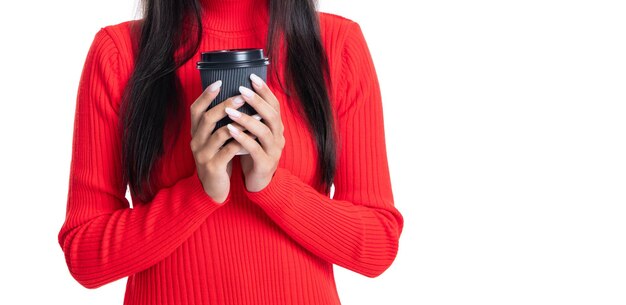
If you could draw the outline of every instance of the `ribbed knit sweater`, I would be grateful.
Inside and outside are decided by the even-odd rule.
[[[267,83],[281,104],[281,116],[284,126],[285,145],[276,171],[269,184],[258,192],[247,192],[238,156],[234,157],[230,191],[224,204],[216,203],[205,193],[190,149],[189,114],[182,116],[180,130],[172,137],[174,144],[156,165],[153,182],[158,191],[148,203],[131,196],[132,204],[125,197],[127,186],[122,179],[120,131],[118,125],[121,95],[134,67],[129,26],[134,20],[103,27],[96,33],[85,60],[77,93],[66,218],[57,237],[71,275],[85,287],[93,289],[128,276],[123,304],[161,305],[190,304],[249,305],[270,304],[340,304],[333,273],[333,263],[368,277],[376,277],[385,271],[396,258],[404,219],[394,204],[386,152],[381,93],[370,52],[358,22],[334,14],[318,12],[322,42],[329,60],[333,90],[330,98],[339,136],[333,197],[314,186],[318,177],[316,145],[304,119],[287,105],[299,103],[295,96],[288,97],[269,73]],[[240,48],[264,48],[269,17],[267,0],[202,0],[204,34],[199,51]],[[186,110],[202,92],[200,76],[195,66],[199,53],[176,72],[181,81]],[[282,67],[281,59],[270,59],[270,64]]]

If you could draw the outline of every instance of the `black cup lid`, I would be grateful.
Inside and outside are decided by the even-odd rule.
[[[201,60],[197,62],[199,69],[203,67],[208,68],[215,66],[248,64],[251,65],[260,65],[267,64],[268,58],[264,58],[263,49],[244,48],[242,49],[228,49],[204,52],[201,53]]]

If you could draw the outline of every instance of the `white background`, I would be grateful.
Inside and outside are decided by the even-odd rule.
[[[375,62],[383,96],[387,145],[396,205],[406,218],[397,261],[383,274],[374,280],[335,266],[339,294],[344,305],[371,304],[626,304],[626,10],[622,1],[562,1],[550,0],[502,1],[402,1],[322,0],[320,9],[350,18],[361,24]],[[5,1],[0,12],[0,82],[1,184],[0,243],[0,304],[122,304],[125,279],[91,290],[81,287],[69,274],[56,237],[65,215],[76,90],[88,47],[99,27],[137,18],[135,0]]]

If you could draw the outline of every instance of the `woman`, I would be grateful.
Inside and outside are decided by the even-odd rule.
[[[381,95],[375,69],[362,32],[357,22],[332,14],[317,12],[313,1],[273,0],[145,0],[144,18],[104,27],[95,36],[85,62],[78,90],[66,219],[58,235],[71,274],[81,285],[92,289],[128,276],[124,304],[340,304],[333,275],[333,263],[372,278],[381,274],[394,262],[404,219],[394,205],[386,155]],[[265,47],[270,61],[267,83],[251,75],[254,86],[203,112],[220,91],[219,80],[202,92],[200,77],[195,65],[201,51],[224,49]],[[263,117],[263,123],[235,110],[241,106],[238,100],[248,103]],[[217,121],[229,114],[234,123],[211,133]],[[124,196],[129,184],[132,206]],[[332,182],[335,188],[332,200],[328,194]],[[219,149],[230,137],[236,140]],[[249,155],[235,155],[245,148]]]

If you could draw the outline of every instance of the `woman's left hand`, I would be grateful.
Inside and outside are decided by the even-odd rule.
[[[251,136],[230,124],[228,126],[232,137],[241,144],[250,153],[239,157],[245,179],[246,189],[250,192],[258,192],[267,186],[271,180],[277,168],[285,143],[285,139],[283,135],[284,127],[281,119],[279,102],[265,82],[253,73],[250,77],[255,91],[240,85],[239,90],[245,101],[255,109],[265,123],[259,121],[251,116],[226,106],[226,112],[232,120],[250,132],[260,140],[260,144]]]

